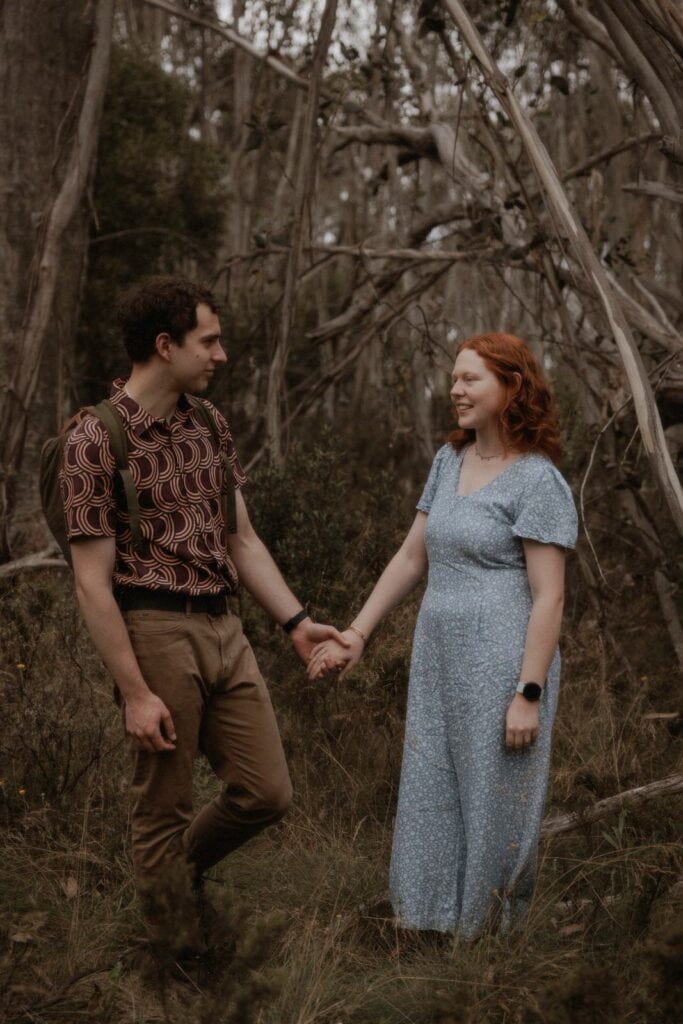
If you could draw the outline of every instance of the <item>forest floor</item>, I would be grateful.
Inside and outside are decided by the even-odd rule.
[[[310,685],[281,635],[249,604],[240,609],[272,691],[295,786],[295,806],[284,821],[238,851],[212,872],[207,891],[226,924],[212,967],[184,973],[146,945],[131,878],[123,736],[109,681],[81,626],[66,573],[25,577],[3,588],[1,780],[0,897],[0,1018],[10,1024],[183,1022],[187,1024],[425,1024],[626,1022],[656,1024],[678,1020],[683,972],[683,897],[680,798],[664,797],[543,842],[536,897],[524,929],[512,935],[486,935],[474,944],[425,936],[410,942],[394,928],[387,907],[387,873],[399,767],[408,655],[417,597],[396,612],[349,681]],[[624,613],[622,635],[635,638],[625,662],[607,650],[595,620],[568,604],[561,703],[556,728],[548,814],[581,809],[604,797],[677,771],[681,740],[669,719],[646,716],[676,710],[665,637],[643,626],[646,611],[635,598]],[[218,786],[205,766],[197,765],[197,800],[206,800]]]

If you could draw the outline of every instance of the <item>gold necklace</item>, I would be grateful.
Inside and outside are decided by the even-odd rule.
[[[475,441],[474,448],[475,452],[481,461],[492,461],[492,460],[503,456],[503,452],[488,456],[484,456],[479,452],[478,446]]]

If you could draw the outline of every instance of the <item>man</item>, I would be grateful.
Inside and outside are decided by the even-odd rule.
[[[129,517],[115,496],[115,462],[106,428],[95,416],[86,417],[70,436],[65,447],[62,487],[78,600],[90,634],[116,683],[124,707],[125,725],[132,747],[132,844],[134,872],[142,892],[177,874],[179,864],[189,865],[196,883],[210,866],[283,815],[291,801],[291,785],[269,696],[238,618],[227,609],[227,598],[241,582],[269,614],[284,627],[304,663],[316,642],[339,635],[334,628],[313,623],[285,582],[251,524],[240,488],[246,482],[226,420],[211,406],[211,412],[230,463],[236,490],[236,534],[226,535],[221,496],[224,470],[219,446],[204,418],[185,396],[204,392],[215,372],[226,362],[215,301],[209,291],[180,278],[151,278],[123,299],[120,324],[133,369],[127,381],[115,381],[111,399],[125,425],[130,469],[138,499],[142,547],[134,546]],[[200,750],[225,785],[220,796],[192,815],[192,764]]]

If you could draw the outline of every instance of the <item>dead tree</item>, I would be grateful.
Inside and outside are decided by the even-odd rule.
[[[83,57],[90,56],[85,62],[85,79],[65,76],[72,93],[62,98],[62,116],[42,125],[39,106],[28,105],[26,121],[17,129],[11,109],[4,111],[6,123],[14,128],[4,139],[13,138],[19,131],[27,136],[24,144],[34,157],[23,166],[19,160],[6,169],[7,197],[3,218],[3,246],[16,278],[10,282],[9,294],[15,296],[14,308],[7,307],[4,319],[6,352],[4,369],[9,378],[0,397],[0,563],[10,558],[9,526],[13,512],[17,478],[22,461],[27,425],[55,312],[69,228],[82,207],[96,149],[99,119],[108,74],[112,35],[114,0],[98,0],[97,5],[81,4],[58,8],[41,2],[7,6],[3,44],[10,81],[13,67],[20,82],[23,76],[15,70],[25,57],[24,48],[45,16],[57,14],[57,24],[52,24],[49,38],[36,37],[35,45],[43,45],[66,65],[72,59],[62,29],[69,28],[81,41]],[[12,203],[19,184],[11,178],[16,166],[36,177],[22,185],[39,205],[34,211],[38,226],[28,238],[35,247],[28,263],[20,252],[26,241],[18,236]],[[55,89],[55,76],[36,75],[34,90],[44,93]],[[48,160],[39,161],[34,154],[44,148],[44,131],[51,132]],[[65,143],[62,134],[71,123],[71,108],[79,111],[72,138]],[[82,231],[79,238],[80,252],[74,262],[72,251],[64,264],[81,264],[86,241]],[[73,281],[64,284],[74,304],[78,301]],[[90,38],[82,36],[82,27],[90,14]],[[7,96],[8,109],[17,97]],[[13,31],[22,34],[20,39],[12,38]],[[45,51],[34,58],[44,61]]]

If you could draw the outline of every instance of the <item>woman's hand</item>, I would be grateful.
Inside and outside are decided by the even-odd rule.
[[[310,679],[318,679],[326,675],[329,671],[341,669],[340,678],[344,677],[359,661],[364,649],[364,642],[357,633],[350,629],[340,634],[349,646],[345,647],[336,641],[329,639],[315,646],[308,664],[308,675]]]
[[[326,641],[331,640],[343,649],[347,646],[338,630],[334,627],[324,624],[314,622],[309,617],[300,622],[290,633],[289,637],[297,653],[303,662],[308,665],[311,657],[316,648]]]
[[[505,745],[510,750],[523,750],[528,748],[536,741],[539,731],[539,702],[531,702],[519,693],[515,695],[509,706],[506,717],[506,724]]]

